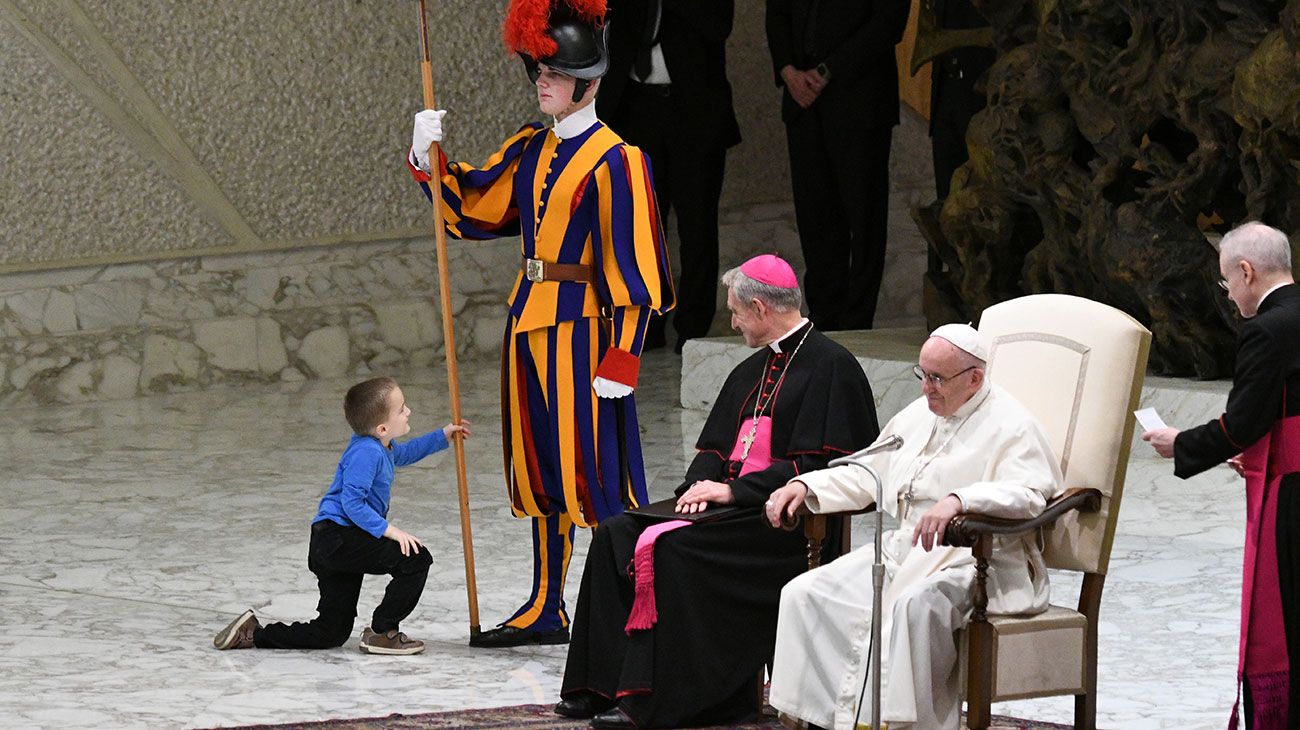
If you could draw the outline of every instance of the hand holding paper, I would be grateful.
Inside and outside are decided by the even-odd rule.
[[[1172,458],[1174,454],[1174,443],[1179,432],[1178,429],[1168,427],[1154,408],[1146,408],[1134,412],[1137,420],[1144,430],[1141,437],[1145,441],[1151,444],[1158,454],[1165,458]]]
[[[1150,407],[1133,412],[1138,422],[1142,427],[1144,432],[1147,432],[1168,427],[1161,417],[1154,408]]]

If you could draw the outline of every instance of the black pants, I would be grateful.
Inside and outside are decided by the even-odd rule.
[[[260,648],[303,649],[321,649],[341,646],[352,633],[363,577],[367,574],[392,576],[382,601],[375,609],[370,626],[375,631],[381,633],[398,628],[401,621],[413,611],[421,596],[432,560],[430,552],[423,547],[415,554],[404,556],[397,541],[374,537],[360,528],[342,526],[329,520],[313,523],[307,567],[317,576],[320,595],[317,618],[309,622],[272,623],[254,633],[254,644]]]
[[[975,91],[974,86],[977,74],[982,74],[984,69],[977,67],[971,70],[963,69],[961,78],[947,71],[943,71],[944,76],[936,76],[933,82],[939,86],[939,90],[933,95],[931,114],[932,156],[937,198],[943,200],[949,195],[951,178],[956,169],[967,161],[969,156],[966,141],[966,134],[971,118],[986,105],[984,96]]]
[[[674,112],[677,106],[672,97],[655,88],[630,82],[610,126],[627,142],[641,149],[650,159],[656,198],[665,224],[670,209],[675,212],[680,243],[678,251],[679,279],[673,325],[679,341],[706,336],[715,314],[718,287],[719,251],[718,210],[725,167],[726,147],[692,130],[689,117]],[[664,320],[657,317],[649,325],[662,333]]]
[[[797,226],[806,268],[803,291],[812,321],[819,330],[870,329],[873,324],[883,271],[888,228],[889,194],[889,157],[893,128],[866,128],[832,119],[815,105],[787,119],[786,128]]]

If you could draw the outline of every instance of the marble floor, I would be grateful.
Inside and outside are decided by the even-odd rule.
[[[477,650],[467,648],[467,610],[453,460],[448,451],[400,472],[394,488],[393,521],[424,539],[436,557],[423,600],[402,628],[429,643],[428,653],[413,657],[375,657],[358,652],[355,637],[342,649],[320,652],[214,651],[211,635],[241,610],[254,605],[264,619],[303,619],[313,615],[315,583],[305,564],[309,521],[348,435],[339,408],[345,379],[69,405],[12,408],[0,415],[0,489],[4,494],[0,543],[0,715],[9,728],[201,727],[405,713],[554,701],[565,657],[565,647]],[[1141,444],[1134,456],[1102,612],[1099,723],[1106,728],[1221,728],[1233,699],[1242,525],[1242,491],[1226,468],[1182,483]],[[526,524],[510,518],[501,487],[495,363],[462,362],[463,410],[477,427],[467,449],[481,622],[486,629],[508,615],[529,589]],[[680,358],[657,351],[646,356],[638,400],[652,496],[666,496],[675,485],[704,414],[678,408]],[[448,419],[444,372],[399,372],[417,431],[441,427]],[[1064,698],[997,705],[994,712],[1066,721],[1073,703]],[[363,593],[358,631],[384,584],[371,578]],[[577,540],[569,598],[573,602],[588,539]],[[1071,580],[1057,576],[1058,603],[1073,601]],[[868,526],[863,517],[856,544],[865,544]]]

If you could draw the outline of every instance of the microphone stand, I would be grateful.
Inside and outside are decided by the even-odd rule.
[[[873,478],[875,485],[874,499],[876,504],[874,534],[874,544],[875,550],[872,569],[873,598],[871,648],[868,671],[872,681],[872,730],[880,730],[881,712],[881,658],[882,624],[881,616],[884,567],[882,558],[883,520],[881,503],[882,481],[876,470],[858,460],[858,455],[854,454],[829,461],[828,467],[849,464],[863,469]],[[892,448],[898,448],[902,444],[901,439]]]

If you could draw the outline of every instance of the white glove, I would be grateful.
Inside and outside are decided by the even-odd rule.
[[[620,383],[599,376],[593,379],[593,388],[599,398],[620,398],[632,394],[633,388],[624,384]]]
[[[414,118],[411,155],[413,164],[427,173],[430,169],[428,151],[431,145],[436,142],[440,143],[443,138],[442,118],[446,114],[445,110],[426,110],[417,113]]]

